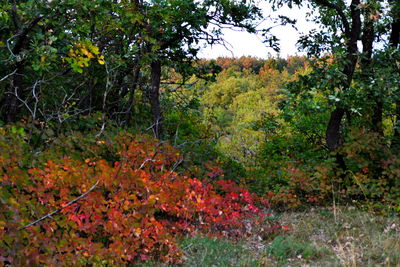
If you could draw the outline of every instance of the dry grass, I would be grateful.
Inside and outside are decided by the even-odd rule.
[[[202,237],[187,238],[182,240],[181,247],[185,256],[186,263],[177,266],[196,266],[200,267],[217,266],[299,266],[303,267],[310,266],[321,266],[325,267],[334,266],[400,266],[400,218],[379,216],[374,214],[358,210],[353,207],[341,207],[337,208],[320,208],[302,212],[286,212],[278,215],[280,223],[290,226],[291,232],[264,241],[261,234],[256,234],[236,244],[227,241]],[[168,266],[158,263],[149,263],[140,266]]]
[[[271,246],[274,246],[275,240],[269,243],[265,252],[260,261],[260,266],[359,266],[400,266],[400,218],[396,217],[389,217],[377,216],[373,214],[357,210],[353,207],[342,207],[333,209],[315,209],[305,212],[289,212],[281,214],[280,219],[281,222],[290,226],[291,232],[287,234],[286,239],[292,242],[292,246],[297,248],[297,253],[287,253],[283,255],[278,254],[292,249],[289,241],[285,244],[277,243],[284,247],[276,250],[271,250]],[[304,255],[306,251],[308,255]]]

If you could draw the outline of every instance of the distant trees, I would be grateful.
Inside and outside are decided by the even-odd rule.
[[[210,127],[216,136],[218,149],[226,155],[246,166],[257,166],[261,164],[259,154],[270,132],[265,123],[279,114],[278,104],[282,99],[282,89],[289,80],[296,79],[297,73],[303,73],[307,67],[307,61],[305,57],[292,56],[287,59],[277,58],[271,58],[266,60],[248,57],[234,58],[219,58],[215,61],[223,70],[216,78],[216,82],[197,86],[200,96],[200,106],[205,124]],[[252,62],[252,64],[246,66],[245,62]]]

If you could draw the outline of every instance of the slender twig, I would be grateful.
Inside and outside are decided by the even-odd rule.
[[[99,138],[103,133],[105,129],[106,123],[104,120],[104,115],[103,117],[103,123],[101,128],[98,134],[95,135],[95,138]]]
[[[205,140],[206,140],[204,137],[203,139],[199,139],[194,141],[187,141],[182,143],[178,145],[175,146],[178,148],[179,148],[183,147],[188,144],[193,145],[191,144],[196,144]]]
[[[147,159],[143,161],[143,162],[138,169],[138,170],[142,170],[140,169],[144,168],[144,166],[145,166],[147,162],[151,161],[155,161],[154,160],[153,158],[155,157],[151,158],[152,159],[149,158]]]
[[[169,174],[173,174],[171,173],[175,172],[176,168],[184,161],[184,158],[183,157],[178,160],[180,161],[175,162]]]
[[[19,97],[17,89],[17,87],[15,87],[15,91],[14,93],[10,92],[6,92],[6,94],[11,94],[15,96],[18,100],[24,104],[24,105],[28,110],[31,114],[34,120],[34,113],[33,111],[29,106],[27,102],[28,101],[26,101]]]
[[[0,82],[15,74],[17,71],[17,69],[14,70],[14,71],[0,79]]]
[[[24,226],[17,229],[19,232],[19,230],[23,230],[40,222],[48,218],[66,208],[71,205],[75,203],[86,196],[92,191],[94,190],[99,183],[99,181],[97,181],[88,191],[71,201],[69,202],[65,205],[42,217],[39,219]]]

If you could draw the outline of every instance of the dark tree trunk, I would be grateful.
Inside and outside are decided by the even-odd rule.
[[[397,101],[396,104],[396,114],[394,132],[394,138],[393,142],[392,147],[398,149],[396,148],[400,148],[400,101]],[[400,152],[400,151],[396,151],[399,152]]]
[[[23,79],[25,66],[24,65],[24,61],[20,59],[15,63],[16,72],[6,90],[6,95],[3,103],[4,119],[6,123],[16,122],[19,111],[19,101],[18,97],[23,98],[24,89],[23,86]],[[17,14],[15,8],[15,1],[14,4],[13,11],[11,15],[17,29],[17,33],[18,37],[14,46],[12,52],[15,57],[20,57],[21,52],[25,49],[29,42],[29,38],[28,35],[39,22],[43,19],[43,15],[37,15],[26,27],[20,28],[18,21]]]
[[[153,121],[153,126],[152,126],[155,136],[159,139],[161,139],[163,134],[162,127],[162,117],[160,103],[160,93],[161,71],[161,61],[157,60],[151,63],[151,79],[150,98],[150,102]]]
[[[16,71],[11,82],[7,86],[6,94],[3,105],[4,109],[4,119],[6,123],[16,122],[17,116],[19,112],[19,106],[20,102],[17,97],[22,97],[23,89],[22,84],[24,68],[22,62],[18,63],[17,62]]]
[[[383,102],[379,99],[375,101],[375,105],[373,114],[372,119],[372,129],[381,136],[383,137],[384,136],[383,125]]]
[[[360,38],[361,30],[361,16],[358,6],[361,2],[358,0],[353,0],[350,7],[351,11],[351,16],[352,22],[349,28],[349,23],[345,17],[340,15],[340,9],[330,2],[326,1],[320,1],[321,4],[331,8],[335,8],[343,21],[345,28],[345,34],[347,39],[347,63],[343,69],[343,73],[346,77],[346,79],[343,83],[343,90],[346,90],[350,87],[357,62],[357,51],[358,53],[357,42]],[[340,129],[344,115],[346,112],[346,108],[337,106],[331,114],[326,132],[326,141],[330,152],[336,152],[337,163],[344,171],[346,168],[345,162],[342,155],[337,150],[341,143],[342,138]]]
[[[332,152],[336,151],[336,149],[340,146],[341,142],[340,128],[342,119],[345,113],[345,109],[341,108],[336,108],[331,114],[330,118],[326,132],[326,139],[329,150]]]
[[[393,18],[393,22],[391,26],[391,30],[390,43],[392,48],[397,49],[399,45],[400,39],[400,13],[397,8],[396,10],[396,4],[394,0],[392,4]],[[398,145],[400,145],[400,125],[400,100],[396,102],[396,126],[394,129],[394,134],[396,143],[399,143]],[[400,71],[397,67],[398,66],[393,66],[398,69],[396,71]],[[398,2],[397,5],[399,5]]]
[[[370,69],[371,65],[372,56],[373,50],[373,44],[375,35],[374,26],[374,21],[368,18],[370,14],[369,11],[364,13],[365,20],[362,38],[363,50],[363,55],[361,61],[362,74],[364,79],[367,80],[370,75],[372,70]],[[380,136],[384,136],[383,127],[383,100],[381,96],[377,96],[373,92],[369,92],[369,98],[375,102],[375,106],[373,107],[371,120],[372,126],[372,130],[379,134]]]
[[[133,77],[133,81],[132,85],[130,89],[129,102],[129,106],[127,111],[126,112],[124,123],[126,125],[130,123],[132,111],[132,108],[134,104],[134,95],[139,84],[140,72],[140,66],[137,61],[135,66],[134,68]]]

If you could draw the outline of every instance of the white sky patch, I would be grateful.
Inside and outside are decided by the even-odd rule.
[[[257,36],[246,32],[241,32],[227,29],[223,29],[224,39],[226,40],[228,49],[221,45],[208,46],[200,51],[199,57],[211,59],[211,58],[224,57],[232,57],[251,56],[261,58],[266,58],[278,55],[273,49],[264,44],[261,36]],[[272,30],[272,33],[276,35],[280,41],[281,50],[279,54],[281,57],[285,58],[289,55],[300,55],[305,54],[299,52],[296,46],[296,43],[302,33],[307,33],[317,26],[310,22],[306,21],[306,13],[310,10],[305,7],[299,9],[294,7],[291,9],[285,7],[276,12],[273,12],[269,4],[264,2],[259,4],[265,16],[272,15],[277,18],[280,15],[284,15],[292,19],[296,19],[297,21],[296,27],[298,28],[298,32],[289,25],[277,27]],[[272,26],[272,22],[266,21],[261,26],[267,27]]]

